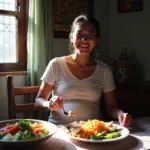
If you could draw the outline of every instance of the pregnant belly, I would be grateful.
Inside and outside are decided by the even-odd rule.
[[[82,100],[72,100],[68,101],[64,103],[64,107],[66,111],[70,111],[70,110],[76,113],[76,120],[81,120],[96,119],[100,119],[100,109],[99,105],[98,105],[94,103],[89,102]]]
[[[100,119],[101,117],[100,113],[100,109],[99,104],[97,104],[85,101],[86,100],[66,100],[68,101],[64,101],[64,109],[67,111],[72,111],[76,113],[76,117],[75,118],[69,117],[65,115],[64,114],[61,108],[59,111],[53,111],[51,112],[51,116],[49,117],[49,121],[56,124],[66,124],[74,121],[74,119],[77,121],[81,121],[81,120],[85,121],[89,119]]]

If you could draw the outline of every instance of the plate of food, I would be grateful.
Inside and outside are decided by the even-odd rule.
[[[106,123],[106,122],[95,119],[94,120],[82,121],[79,122],[75,121],[66,125],[65,128],[65,132],[70,139],[87,142],[96,143],[112,142],[121,140],[125,138],[129,135],[129,130],[126,128],[120,125],[116,124],[113,123],[113,121]]]
[[[28,119],[12,119],[14,120],[10,120],[0,121],[0,143],[3,144],[18,144],[35,142],[39,142],[47,139],[51,137],[57,130],[57,126],[49,122],[44,121],[40,120]]]

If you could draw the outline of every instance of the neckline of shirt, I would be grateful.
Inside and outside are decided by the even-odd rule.
[[[68,67],[66,60],[66,56],[63,56],[62,59],[62,61],[66,68],[68,72],[71,76],[77,80],[82,81],[84,81],[90,79],[94,76],[98,69],[98,65],[97,63],[96,68],[92,74],[91,76],[90,74],[90,76],[86,78],[80,79],[73,74]]]

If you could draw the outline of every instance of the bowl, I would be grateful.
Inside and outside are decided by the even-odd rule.
[[[49,133],[48,134],[48,135],[41,137],[33,139],[22,140],[18,140],[12,141],[11,140],[7,141],[0,140],[0,144],[6,145],[10,145],[8,146],[13,145],[28,144],[36,142],[39,142],[37,143],[44,141],[48,139],[54,134],[56,133],[57,129],[58,129],[56,125],[49,122],[40,120],[32,119],[10,119],[12,120],[8,120],[0,121],[0,128],[1,128],[7,125],[8,124],[13,124],[22,120],[27,121],[31,121],[29,122],[34,123],[36,122],[43,125],[43,127],[47,129]]]

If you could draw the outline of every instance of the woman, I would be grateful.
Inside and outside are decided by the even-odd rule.
[[[84,15],[81,15],[74,19],[69,37],[71,54],[67,56],[59,57],[52,59],[48,65],[42,77],[42,83],[38,94],[36,100],[36,105],[49,108],[51,111],[51,116],[49,117],[49,121],[56,124],[65,124],[73,121],[73,118],[66,116],[63,112],[62,107],[63,105],[66,111],[72,111],[76,113],[76,120],[101,119],[100,108],[100,99],[102,92],[107,105],[108,112],[114,119],[118,118],[122,126],[128,126],[131,122],[131,116],[127,113],[120,110],[115,100],[114,89],[115,91],[115,86],[113,81],[113,77],[111,71],[108,66],[102,63],[96,61],[93,54],[100,37],[100,29],[98,21],[95,18]],[[48,102],[48,98],[52,92],[52,98]]]

